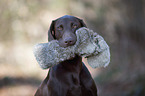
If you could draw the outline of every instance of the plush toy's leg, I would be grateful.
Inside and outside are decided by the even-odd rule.
[[[83,63],[82,68],[80,75],[80,81],[82,88],[81,86],[82,90],[82,96],[97,96],[97,89],[94,81],[90,73],[84,64]]]

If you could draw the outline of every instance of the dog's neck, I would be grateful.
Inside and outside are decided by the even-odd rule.
[[[67,70],[71,72],[71,71],[75,72],[74,71],[78,73],[79,73],[82,67],[82,57],[76,55],[73,59],[68,60],[64,61],[61,63],[60,64]]]

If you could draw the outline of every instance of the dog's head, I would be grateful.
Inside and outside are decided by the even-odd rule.
[[[86,27],[86,24],[83,22],[84,21],[76,17],[68,15],[64,15],[66,16],[63,16],[55,20],[53,20],[50,26],[50,28],[48,32],[48,39],[49,41],[54,40],[58,40],[60,46],[65,47],[74,45],[77,39],[76,35],[75,31],[76,33],[76,30],[82,27]]]

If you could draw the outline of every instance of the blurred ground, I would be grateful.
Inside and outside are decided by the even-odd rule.
[[[110,47],[111,53],[111,61],[109,66],[105,68],[101,68],[93,69],[87,65],[95,81],[98,88],[99,96],[145,96],[145,42],[145,0],[30,0],[1,0],[0,3],[0,96],[33,96],[36,90],[40,84],[47,74],[47,70],[42,70],[37,63],[33,55],[33,46],[38,43],[42,43],[47,42],[47,32],[49,28],[51,21],[57,18],[67,14],[76,16],[83,19],[86,23],[89,28],[97,32],[104,37]]]

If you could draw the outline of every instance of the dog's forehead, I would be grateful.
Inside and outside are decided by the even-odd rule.
[[[65,15],[59,18],[62,19],[74,19],[72,18],[76,19],[77,17],[69,15]]]
[[[56,24],[59,23],[59,24],[62,23],[75,22],[79,22],[77,17],[72,16],[68,15],[64,15],[66,16],[63,16],[59,18],[56,20]]]

